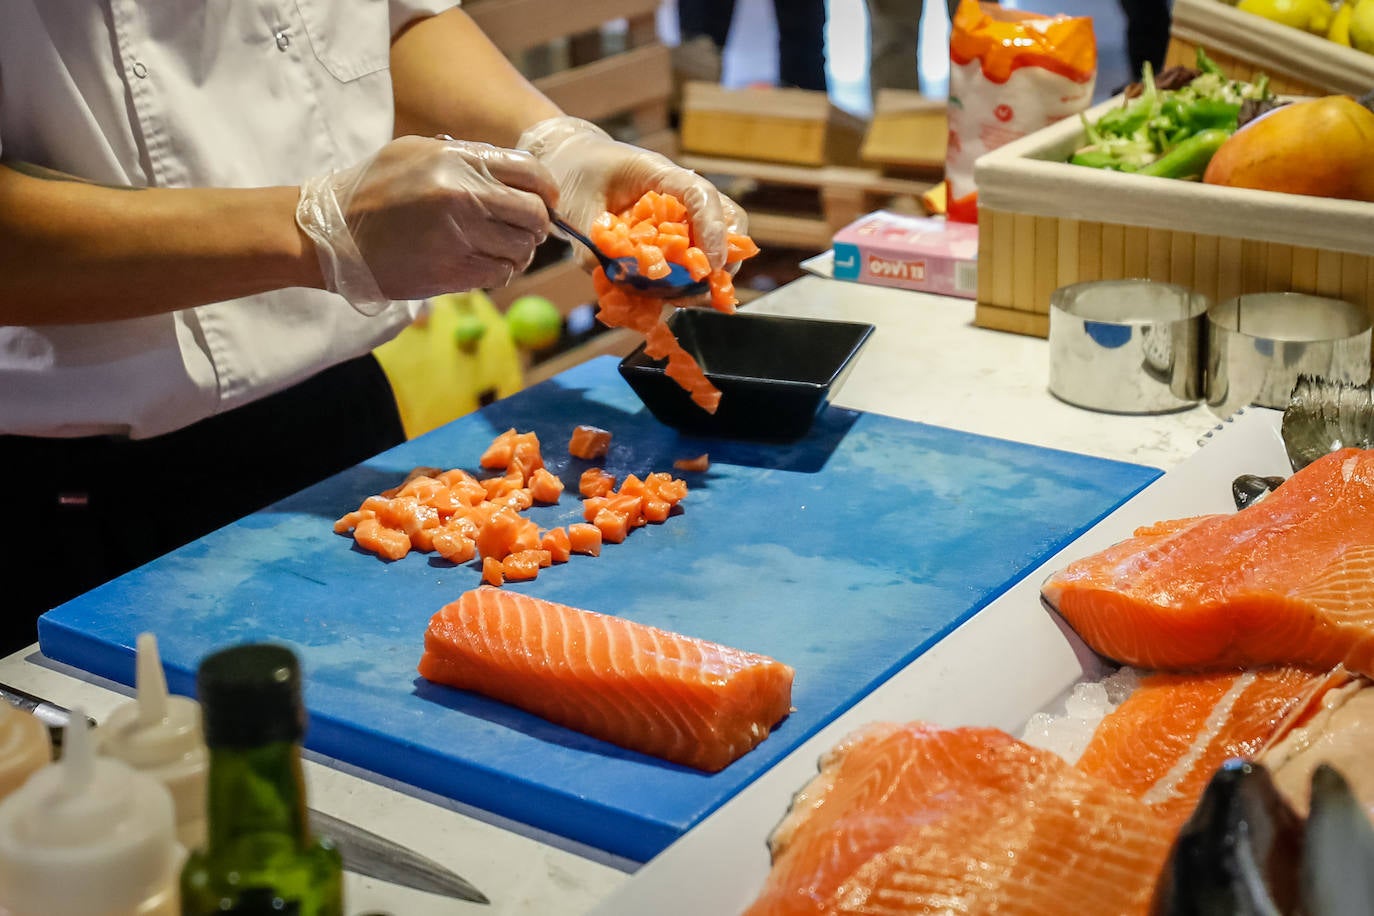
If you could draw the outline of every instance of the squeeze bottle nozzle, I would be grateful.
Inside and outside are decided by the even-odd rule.
[[[74,708],[64,734],[63,759],[36,772],[25,784],[0,803],[0,907],[14,916],[151,916],[177,912],[177,877],[184,852],[174,837],[171,797],[159,782],[117,761],[95,757],[84,713]]]
[[[171,794],[176,814],[178,840],[189,850],[204,845],[206,832],[206,785],[207,751],[204,743],[199,704],[190,698],[169,695],[155,635],[146,632],[137,638],[136,677],[136,700],[117,708],[99,730],[101,754],[117,759],[159,780]]]

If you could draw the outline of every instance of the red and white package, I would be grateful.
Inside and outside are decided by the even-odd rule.
[[[964,222],[977,222],[976,188],[972,179],[976,158],[1011,141],[1087,108],[1092,98],[1096,74],[1096,45],[1090,17],[1047,16],[1007,9],[992,3],[962,0],[953,20],[950,48],[949,135],[946,169],[949,219]]]

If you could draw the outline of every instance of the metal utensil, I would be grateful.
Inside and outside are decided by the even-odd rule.
[[[1152,414],[1191,408],[1201,397],[1200,337],[1208,301],[1204,296],[1180,286],[1141,279],[1084,282],[1060,288],[1050,298],[1050,392],[1063,401],[1093,410],[1127,414]]]
[[[675,299],[701,295],[708,291],[707,282],[693,280],[685,267],[669,263],[669,274],[662,278],[652,280],[640,273],[637,261],[634,257],[613,258],[603,252],[592,240],[569,224],[557,214],[550,210],[550,221],[563,233],[585,246],[599,261],[608,279],[614,284],[628,287],[640,295],[665,299]]]
[[[340,852],[345,869],[359,875],[385,881],[409,888],[465,901],[488,904],[490,900],[469,882],[448,868],[400,844],[310,807],[308,817],[312,833],[329,838]],[[36,716],[46,724],[53,735],[55,750],[60,748],[62,732],[70,718],[70,710],[15,687],[0,683],[0,699]],[[96,727],[95,719],[86,718],[92,728]]]
[[[21,710],[35,716],[47,726],[52,744],[54,757],[60,757],[63,733],[70,716],[69,710],[15,687],[0,682],[0,699]],[[96,720],[86,716],[88,725],[93,729],[96,725]]]
[[[374,833],[311,808],[308,812],[310,827],[314,835],[330,839],[341,854],[346,869],[360,875],[451,898],[488,905],[489,899],[468,881],[435,861]]]
[[[1208,406],[1220,416],[1227,416],[1248,405],[1280,409],[1288,408],[1299,374],[1358,385],[1369,381],[1371,324],[1364,307],[1341,300],[1292,292],[1246,294],[1219,303],[1208,310],[1207,349],[1205,384]]]

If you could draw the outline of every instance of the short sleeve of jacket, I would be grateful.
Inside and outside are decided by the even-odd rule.
[[[394,35],[410,22],[416,19],[438,14],[461,4],[461,0],[388,0],[389,4],[391,32]]]

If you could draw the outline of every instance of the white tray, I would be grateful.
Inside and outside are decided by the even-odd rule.
[[[644,867],[593,912],[597,914],[656,914],[660,916],[739,913],[755,898],[769,870],[766,838],[787,810],[792,795],[815,774],[818,757],[855,728],[873,721],[925,720],[946,726],[975,725],[998,727],[1016,735],[1034,712],[1056,709],[1076,681],[1100,677],[1105,670],[1100,660],[1040,606],[1039,587],[1047,576],[1069,562],[1128,537],[1136,527],[1159,520],[1206,513],[1235,511],[1229,485],[1241,473],[1288,476],[1291,472],[1278,432],[1282,412],[1249,407],[1205,436],[1200,449],[1040,567],[806,743]]]

